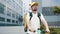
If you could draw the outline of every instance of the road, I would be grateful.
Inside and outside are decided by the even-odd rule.
[[[24,31],[23,26],[0,26],[0,34],[26,34]]]

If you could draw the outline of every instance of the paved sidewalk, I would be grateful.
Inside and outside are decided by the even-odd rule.
[[[26,34],[24,31],[23,26],[0,26],[0,34]]]

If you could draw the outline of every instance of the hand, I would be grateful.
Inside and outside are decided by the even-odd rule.
[[[45,32],[50,33],[50,30],[48,29],[45,30],[47,31]]]
[[[36,31],[32,29],[28,29],[30,30],[29,31],[34,32]]]

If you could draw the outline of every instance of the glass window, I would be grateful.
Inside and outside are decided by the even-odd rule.
[[[15,14],[13,12],[12,17],[16,18],[15,17]]]
[[[5,18],[1,17],[0,16],[0,21],[5,21]]]
[[[52,10],[52,7],[43,7],[42,10],[43,15],[46,16],[53,16],[54,14]]]
[[[20,14],[16,13],[16,19],[18,19],[18,15]]]
[[[0,13],[4,14],[4,5],[0,3]]]
[[[12,23],[15,23],[15,20],[12,20]]]
[[[7,18],[7,22],[10,22],[12,20],[8,19]]]
[[[7,15],[10,16],[11,16],[11,12],[7,11]]]
[[[7,15],[10,16],[11,16],[11,9],[7,8]]]
[[[15,22],[18,23],[18,21]]]

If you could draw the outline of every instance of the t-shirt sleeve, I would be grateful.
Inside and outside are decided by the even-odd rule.
[[[44,19],[44,17],[42,13],[39,14],[41,14],[40,19]]]

